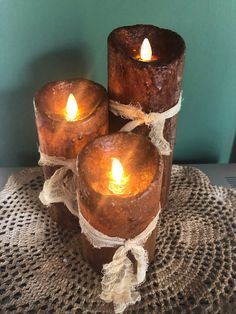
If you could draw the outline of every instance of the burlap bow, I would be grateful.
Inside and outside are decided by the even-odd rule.
[[[89,224],[89,223],[79,211],[79,218],[81,230],[93,246],[97,248],[106,247],[118,247],[110,263],[103,265],[102,292],[100,296],[107,303],[113,302],[115,313],[122,313],[128,305],[133,304],[141,299],[139,292],[135,290],[137,286],[144,282],[146,278],[146,273],[148,266],[148,255],[143,246],[155,228],[159,218],[160,210],[144,231],[134,238],[128,240],[117,237],[110,237],[102,233]],[[132,262],[127,255],[130,251],[137,262],[137,271],[135,274]]]
[[[78,209],[76,193],[76,177],[77,173],[76,168],[76,159],[67,159],[62,157],[48,156],[40,151],[40,156],[39,165],[44,166],[60,166],[60,168],[56,170],[52,176],[44,182],[43,190],[39,193],[39,198],[42,203],[47,206],[51,205],[53,203],[64,203],[67,208],[73,215],[78,216]]]
[[[182,99],[182,92],[176,105],[168,110],[162,113],[154,112],[146,113],[141,109],[129,104],[129,105],[122,104],[118,102],[111,100],[109,106],[111,112],[117,116],[121,116],[123,118],[132,120],[123,126],[120,131],[129,132],[133,130],[140,125],[144,124],[150,127],[150,131],[149,136],[154,145],[157,147],[161,155],[170,155],[171,151],[170,144],[165,140],[163,132],[164,132],[165,121],[170,118],[176,115],[180,111]]]

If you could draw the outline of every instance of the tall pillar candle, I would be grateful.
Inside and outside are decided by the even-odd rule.
[[[34,101],[36,122],[40,147],[40,151],[48,156],[53,156],[68,159],[75,159],[83,147],[89,142],[98,136],[107,134],[108,130],[108,100],[106,90],[100,85],[88,80],[82,79],[70,79],[72,80],[58,81],[49,83],[42,87],[36,94]],[[49,211],[52,218],[59,224],[65,227],[74,228],[78,228],[78,218],[70,213],[63,203],[56,203],[49,207]],[[45,179],[50,178],[59,167],[45,166],[43,167]]]
[[[141,109],[146,113],[155,112],[163,113],[177,104],[181,94],[181,87],[185,56],[185,44],[183,39],[175,32],[150,25],[136,25],[132,26],[121,27],[112,31],[108,38],[108,90],[110,99],[126,105],[130,104]],[[171,118],[165,121],[164,133],[164,137],[170,144],[172,152],[169,156],[164,156],[164,167],[162,193],[161,199],[163,208],[167,203],[172,161],[176,130],[177,114]],[[117,131],[128,121],[111,114],[110,126],[112,131]],[[148,126],[140,126],[133,131],[148,135]],[[145,45],[150,51],[142,51]]]
[[[159,212],[160,208],[160,198],[163,163],[162,158],[159,154],[156,148],[146,137],[132,133],[127,133],[121,132],[98,138],[86,146],[82,151],[78,157],[78,195],[81,214],[90,225],[98,231],[106,236],[126,239],[133,239],[145,229]],[[103,264],[111,262],[113,256],[118,247],[102,247],[99,249],[93,246],[87,237],[86,238],[86,231],[82,238],[82,249],[84,257],[92,266],[97,272],[101,271]],[[155,247],[156,228],[145,242],[145,247],[149,255],[149,260],[153,259]]]

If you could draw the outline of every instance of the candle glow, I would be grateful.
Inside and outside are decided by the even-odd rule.
[[[152,50],[149,40],[146,38],[145,38],[142,43],[140,51],[140,57],[142,61],[151,61],[152,59]]]
[[[78,118],[78,112],[79,112],[77,103],[75,98],[73,94],[70,94],[67,101],[66,108],[66,120],[69,121],[76,121]]]
[[[128,180],[128,176],[125,176],[123,167],[121,163],[117,158],[113,158],[112,165],[111,176],[110,174],[111,179],[109,185],[109,190],[113,192],[115,194],[123,194],[124,190],[126,187]]]

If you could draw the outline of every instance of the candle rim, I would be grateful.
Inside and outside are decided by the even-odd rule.
[[[137,64],[141,67],[146,67],[151,65],[156,67],[160,67],[161,68],[173,63],[177,60],[183,55],[185,54],[186,50],[186,45],[184,40],[181,35],[174,31],[169,29],[163,28],[150,24],[133,24],[135,25],[130,25],[118,27],[113,30],[109,35],[108,38],[108,42],[110,42],[115,49],[119,50],[122,54],[126,56],[126,58],[132,61],[133,62],[137,62]],[[178,50],[176,50],[175,54],[172,54],[170,60],[165,61],[157,56],[157,59],[143,62],[135,58],[135,56],[128,53],[128,49],[122,45],[117,45],[116,42],[118,34],[120,31],[133,29],[136,28],[143,28],[155,30],[160,33],[162,32],[165,33],[169,34],[178,41]],[[146,34],[142,38],[148,37],[148,33],[144,33]],[[153,45],[152,48],[154,49]]]
[[[85,123],[93,117],[99,108],[105,106],[103,105],[108,105],[108,96],[105,87],[91,80],[86,79],[82,78],[71,78],[73,79],[60,80],[52,81],[48,82],[41,87],[35,94],[33,98],[33,103],[36,115],[38,113],[45,118],[56,123],[63,123],[69,126],[79,124]],[[43,110],[45,104],[42,105],[43,101],[41,98],[45,97],[44,93],[48,90],[52,90],[60,85],[67,84],[79,83],[84,82],[92,85],[90,87],[98,88],[100,95],[95,106],[94,106],[89,114],[81,118],[79,118],[74,121],[69,121],[65,119],[65,113],[54,113],[49,110]],[[68,97],[71,92],[73,95],[73,91],[68,90]]]
[[[107,200],[112,201],[112,199],[117,200],[121,203],[125,203],[126,201],[130,201],[133,199],[137,200],[141,198],[148,191],[154,186],[156,181],[160,180],[162,176],[162,172],[164,163],[163,158],[154,144],[146,137],[142,135],[133,133],[123,132],[118,132],[110,134],[101,136],[95,139],[91,142],[86,145],[80,153],[77,158],[76,165],[77,170],[82,176],[87,188],[98,197],[103,198]],[[119,136],[123,134],[126,136],[138,137],[147,142],[155,150],[155,154],[157,163],[156,165],[155,172],[149,185],[146,186],[144,190],[142,190],[136,194],[103,194],[99,191],[95,190],[88,181],[84,171],[81,167],[83,158],[92,145],[94,145],[96,141],[101,141],[106,138],[113,136]]]

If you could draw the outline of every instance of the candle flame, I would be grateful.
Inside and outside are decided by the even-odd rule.
[[[152,50],[149,40],[146,38],[145,38],[142,43],[140,51],[140,57],[142,61],[150,61],[152,58]]]
[[[78,106],[75,98],[73,94],[70,94],[67,101],[66,110],[66,120],[69,121],[76,121],[78,117]]]
[[[121,163],[117,158],[113,158],[112,165],[111,176],[111,180],[109,186],[110,191],[111,191],[115,194],[123,194],[123,192],[125,188],[128,181],[128,177],[124,175],[124,171],[123,167]]]
[[[122,179],[124,172],[123,167],[119,160],[115,158],[113,158],[112,167],[112,177],[114,181],[118,184],[121,184]]]

